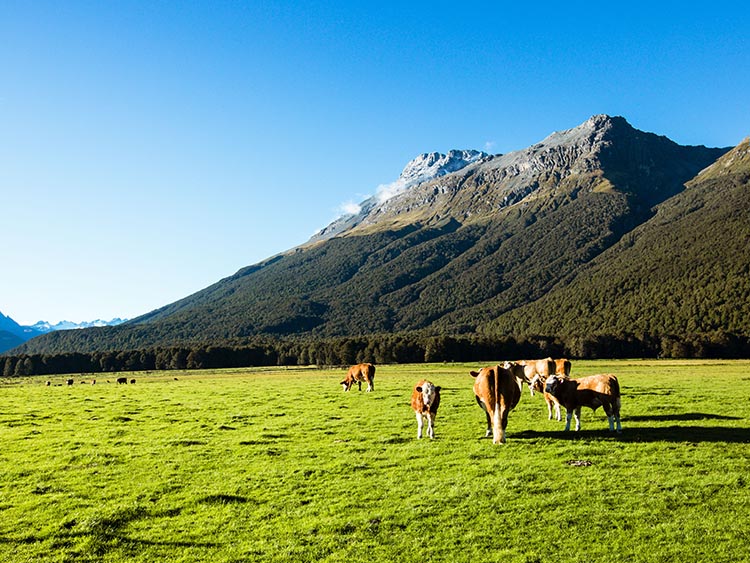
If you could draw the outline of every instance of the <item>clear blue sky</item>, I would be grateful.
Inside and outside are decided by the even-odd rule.
[[[322,2],[98,2],[0,1],[0,197],[3,237],[0,271],[0,311],[21,323],[137,316],[186,296],[244,267],[297,245],[335,218],[345,202],[359,201],[395,179],[408,161],[421,152],[474,148],[499,153],[525,148],[554,131],[576,126],[594,114],[622,115],[637,128],[665,135],[682,144],[735,145],[750,133],[750,2],[677,3],[631,2]]]

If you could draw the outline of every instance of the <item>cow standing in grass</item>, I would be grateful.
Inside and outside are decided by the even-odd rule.
[[[595,411],[598,407],[602,406],[608,418],[610,432],[616,429],[618,433],[622,431],[620,417],[621,398],[619,383],[615,375],[603,374],[576,379],[569,379],[560,375],[551,375],[546,382],[545,391],[554,396],[567,411],[565,431],[570,431],[571,416],[575,416],[576,425],[575,430],[580,431],[580,413],[583,406],[588,407]]]
[[[473,388],[477,402],[485,412],[487,423],[486,437],[492,435],[494,444],[505,443],[505,433],[507,425],[509,412],[517,405],[521,397],[523,385],[526,380],[524,372],[524,366],[516,363],[509,363],[507,368],[499,366],[481,368],[479,372],[471,371],[470,373],[475,379]]]
[[[421,440],[423,433],[423,427],[424,419],[426,419],[428,424],[427,433],[430,439],[434,439],[434,424],[440,401],[440,392],[441,388],[426,380],[421,380],[415,386],[411,398],[411,407],[415,413],[418,425],[417,434],[417,438]]]
[[[370,363],[362,363],[350,367],[344,380],[340,384],[342,385],[344,392],[349,391],[353,384],[357,382],[359,391],[361,391],[362,382],[366,382],[367,384],[366,392],[374,391],[374,386],[375,366]]]
[[[546,381],[550,375],[559,375],[569,379],[571,368],[571,362],[566,359],[556,359],[551,360],[554,365],[554,371],[547,374],[537,373],[532,376],[530,383],[530,390],[533,397],[534,391],[542,392],[548,409],[548,419],[551,420],[553,415],[553,408],[555,412],[555,417],[557,421],[561,421],[561,412],[559,400],[545,390]]]

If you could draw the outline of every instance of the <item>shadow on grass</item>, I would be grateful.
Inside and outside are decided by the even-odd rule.
[[[518,433],[514,433],[508,438],[535,440],[539,439],[564,440],[610,440],[629,443],[646,442],[703,443],[750,443],[750,428],[735,428],[711,426],[676,426],[643,428],[639,427],[626,427],[629,419],[625,419],[622,433],[609,432],[606,428],[575,431],[525,431]]]
[[[682,421],[713,420],[739,420],[743,417],[721,415],[702,413],[684,413],[680,414],[673,414],[633,416],[628,416],[626,420],[636,422]]]
[[[49,542],[51,549],[64,551],[72,555],[79,555],[88,561],[92,556],[101,557],[112,551],[122,550],[131,555],[137,553],[141,547],[152,546],[187,548],[214,548],[222,546],[218,542],[166,540],[162,541],[133,538],[126,533],[125,529],[131,522],[146,519],[178,516],[183,509],[177,508],[154,513],[139,507],[114,510],[103,516],[96,516],[81,522],[70,520],[63,523],[58,530],[47,534],[30,534],[16,538],[0,537],[0,543],[22,545]],[[80,553],[75,546],[82,539],[89,540],[84,553]]]

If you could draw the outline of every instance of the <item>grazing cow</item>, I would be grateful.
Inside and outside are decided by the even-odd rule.
[[[583,406],[589,407],[595,411],[598,407],[602,406],[608,418],[610,432],[616,428],[618,433],[622,431],[620,417],[621,398],[619,384],[616,376],[609,374],[602,374],[576,379],[569,379],[560,375],[552,375],[546,380],[545,391],[554,396],[567,411],[565,432],[570,430],[571,416],[575,416],[576,425],[575,430],[580,431],[580,413]]]
[[[127,378],[125,377],[120,377],[116,379],[117,384],[127,384]]]
[[[505,433],[509,413],[519,402],[522,392],[523,385],[526,380],[523,365],[511,363],[508,368],[499,366],[481,368],[479,372],[471,371],[470,373],[475,379],[473,388],[476,400],[485,412],[487,423],[486,436],[493,435],[493,443],[505,443]]]
[[[46,381],[46,386],[51,386],[51,381],[47,380],[49,381]]]
[[[362,382],[366,382],[367,384],[366,392],[374,391],[375,366],[370,363],[362,363],[350,367],[344,380],[340,383],[343,387],[343,391],[349,391],[352,386],[356,381],[359,391],[361,391]]]
[[[440,402],[440,392],[441,388],[426,380],[421,380],[415,386],[411,398],[411,407],[414,411],[416,416],[418,426],[417,433],[417,438],[421,440],[423,431],[423,419],[426,419],[428,424],[427,432],[430,439],[434,439],[434,422]]]
[[[136,380],[135,379],[131,379],[130,382],[131,384],[135,384],[136,382]]]
[[[72,386],[74,384],[74,380],[72,379],[67,379],[67,381],[66,382],[68,386]]]

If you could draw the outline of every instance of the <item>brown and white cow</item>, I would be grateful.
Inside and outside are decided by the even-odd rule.
[[[513,363],[523,366],[525,374],[525,379],[529,386],[530,395],[533,396],[535,391],[534,382],[540,380],[543,382],[546,378],[555,373],[555,361],[550,358],[535,360],[518,360],[514,362],[505,362],[504,366],[507,370]]]
[[[422,439],[424,418],[428,423],[427,432],[430,439],[434,439],[434,425],[436,416],[440,402],[440,394],[441,388],[426,380],[420,380],[414,387],[411,398],[411,407],[416,416],[418,428],[417,429],[417,438]]]
[[[359,391],[361,391],[362,382],[366,382],[367,384],[366,392],[374,391],[375,366],[370,363],[362,363],[350,367],[344,380],[340,383],[343,387],[343,391],[349,391],[352,386],[356,381]]]
[[[554,396],[567,411],[565,432],[570,430],[571,417],[575,415],[576,425],[575,430],[580,431],[580,413],[583,406],[589,407],[595,411],[598,407],[602,406],[608,418],[610,432],[616,429],[618,433],[622,431],[620,417],[621,398],[619,383],[615,375],[609,374],[601,374],[575,379],[569,379],[560,375],[552,375],[546,380],[545,391]]]
[[[473,388],[476,400],[485,412],[487,423],[486,436],[493,435],[493,444],[505,443],[505,432],[507,425],[509,412],[517,405],[521,397],[523,385],[525,380],[524,366],[514,363],[507,363],[508,367],[497,366],[481,368],[479,372],[471,371],[470,373],[475,379]]]
[[[530,386],[532,397],[535,391],[542,392],[548,409],[548,419],[552,420],[552,413],[554,408],[556,421],[561,421],[560,403],[554,396],[544,390],[546,381],[551,373],[544,376],[538,373],[533,375],[530,381]],[[555,367],[554,374],[569,377],[571,369],[571,362],[566,359],[554,359],[553,362]]]

